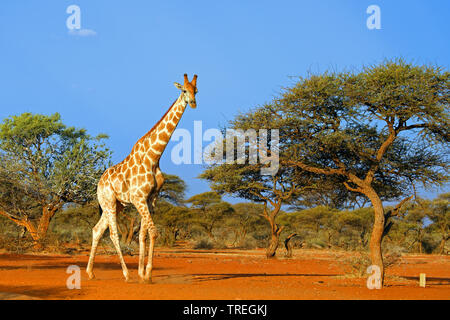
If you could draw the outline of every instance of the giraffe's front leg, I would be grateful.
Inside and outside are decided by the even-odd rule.
[[[96,252],[98,244],[104,232],[108,226],[108,221],[106,217],[106,215],[102,215],[101,219],[99,221],[93,229],[92,233],[93,235],[92,245],[88,263],[87,266],[86,271],[90,280],[95,278],[93,271],[93,265]]]

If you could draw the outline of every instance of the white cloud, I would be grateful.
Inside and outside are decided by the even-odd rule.
[[[88,29],[71,29],[73,30],[69,30],[69,34],[71,35],[85,37],[92,36],[96,36],[97,34],[94,30]]]

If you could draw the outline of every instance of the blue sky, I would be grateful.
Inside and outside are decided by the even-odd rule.
[[[113,162],[119,162],[129,153],[134,143],[158,121],[179,94],[172,82],[182,82],[184,73],[198,73],[197,109],[187,109],[178,127],[193,131],[194,120],[202,120],[204,129],[222,127],[239,112],[271,100],[282,87],[293,83],[291,76],[305,75],[309,70],[319,72],[328,69],[340,70],[378,62],[385,58],[401,57],[419,63],[435,63],[449,69],[450,51],[448,15],[450,2],[445,0],[422,1],[336,0],[306,1],[120,1],[84,0],[59,1],[1,0],[0,8],[0,119],[24,112],[50,114],[58,111],[66,124],[85,128],[92,134],[105,133],[111,136],[107,144],[114,151]],[[171,142],[161,161],[161,170],[179,175],[188,183],[190,195],[209,190],[207,183],[195,178],[203,170],[201,165],[176,165],[171,162],[170,150],[177,142]],[[73,3],[81,8],[81,28],[91,30],[89,36],[71,35],[66,26],[66,8]],[[377,4],[381,10],[381,30],[369,30],[366,26],[367,6]]]

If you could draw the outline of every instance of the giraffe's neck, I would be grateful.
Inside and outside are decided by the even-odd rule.
[[[180,120],[186,108],[187,104],[181,95],[173,104],[166,113],[155,125],[148,133],[139,140],[135,147],[140,146],[136,151],[142,152],[147,155],[154,164],[158,163],[168,143]]]

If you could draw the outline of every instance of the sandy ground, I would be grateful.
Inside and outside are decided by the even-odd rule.
[[[218,251],[157,248],[154,261],[153,284],[139,284],[137,273],[138,256],[127,256],[126,261],[131,273],[131,281],[127,284],[123,279],[120,265],[116,255],[97,255],[94,270],[97,279],[89,281],[84,271],[88,258],[88,254],[71,256],[59,255],[22,255],[0,254],[0,299],[213,299],[388,299],[450,299],[450,257],[433,255],[411,255],[402,257],[399,263],[387,271],[386,287],[381,290],[367,290],[365,278],[357,278],[349,274],[349,267],[343,263],[352,253],[311,250],[296,250],[292,259],[279,258],[270,260],[265,259],[263,250],[242,251],[238,250],[226,250]],[[65,284],[69,276],[66,272],[68,265],[78,265],[81,269],[81,289],[69,290]],[[419,287],[419,273],[427,273],[427,288]]]

